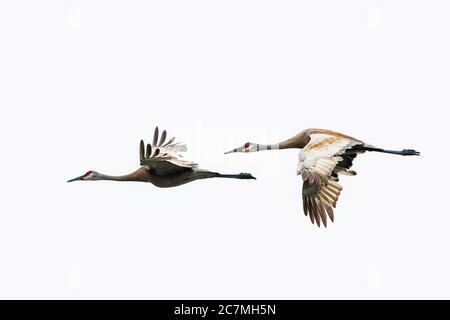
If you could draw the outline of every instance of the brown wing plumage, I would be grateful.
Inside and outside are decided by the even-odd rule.
[[[326,184],[329,178],[332,174],[335,167],[342,159],[341,157],[335,157],[331,158],[321,158],[317,159],[314,165],[308,168],[302,167],[298,173],[302,175],[303,180],[309,180],[310,183],[324,183]]]
[[[305,180],[303,184],[303,189],[302,193],[303,197],[303,207],[305,215],[309,215],[312,223],[316,223],[320,227],[321,220],[325,228],[327,225],[327,214],[332,221],[334,221],[334,215],[333,208],[335,208],[342,188],[338,183],[330,179],[326,183],[318,182],[310,182],[309,180]]]
[[[333,222],[334,218],[333,208],[335,208],[340,194],[342,190],[342,186],[338,182],[338,174],[354,175],[356,172],[349,170],[357,153],[362,152],[357,148],[363,143],[348,136],[325,130],[311,130],[308,144],[299,151],[299,164],[297,169],[297,173],[302,176],[304,182],[302,194],[303,198],[303,207],[305,215],[309,215],[312,223],[316,223],[320,228],[321,221],[326,228],[327,224],[327,215]]]

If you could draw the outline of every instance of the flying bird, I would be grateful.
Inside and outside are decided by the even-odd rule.
[[[186,145],[178,143],[174,143],[175,136],[166,142],[167,132],[163,130],[160,137],[158,126],[155,129],[152,143],[145,146],[143,139],[140,142],[139,151],[141,167],[135,171],[129,174],[120,176],[114,176],[102,174],[91,170],[79,177],[72,179],[66,182],[79,181],[94,181],[99,180],[128,181],[149,182],[158,187],[165,188],[179,186],[196,180],[212,178],[256,179],[249,173],[231,174],[223,174],[198,168],[197,164],[193,162],[180,159],[182,157],[181,153],[187,150]]]
[[[226,154],[240,152],[253,152],[265,150],[273,150],[295,148],[300,149],[298,156],[299,160],[297,168],[297,175],[301,175],[303,182],[302,194],[304,215],[309,215],[312,223],[320,227],[321,221],[326,228],[327,225],[327,215],[334,223],[334,212],[332,208],[336,208],[336,204],[343,188],[339,183],[339,174],[353,176],[357,173],[351,169],[354,160],[358,155],[367,151],[385,153],[406,156],[421,155],[416,150],[408,149],[397,151],[387,150],[375,147],[362,141],[340,133],[321,129],[306,129],[293,137],[277,144],[268,145],[248,142],[240,147],[224,153]]]

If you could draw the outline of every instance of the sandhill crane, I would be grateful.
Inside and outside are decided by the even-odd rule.
[[[116,181],[132,181],[149,182],[158,187],[164,188],[182,185],[199,179],[216,178],[255,179],[252,175],[247,173],[233,174],[222,174],[201,169],[198,168],[196,163],[180,159],[181,155],[180,153],[186,151],[186,146],[179,143],[174,143],[175,137],[171,138],[168,142],[164,143],[167,135],[165,129],[159,138],[159,128],[157,126],[154,131],[153,144],[144,145],[144,141],[140,140],[140,146],[139,150],[141,167],[135,171],[129,174],[121,176],[112,176],[99,173],[91,170],[79,177],[72,179],[66,182],[79,181],[111,180]]]
[[[336,203],[343,187],[338,183],[338,174],[351,175],[356,175],[356,172],[350,169],[356,156],[367,151],[393,154],[405,156],[420,155],[417,151],[409,149],[398,151],[386,150],[372,146],[362,141],[340,133],[321,129],[307,129],[289,139],[276,144],[267,145],[248,142],[241,147],[225,152],[225,154],[237,152],[253,152],[265,150],[272,150],[294,148],[300,149],[299,156],[299,162],[297,168],[297,175],[302,175],[303,185],[302,193],[304,214],[309,216],[312,223],[316,222],[319,228],[321,220],[324,226],[327,227],[327,213],[332,222],[334,219],[334,215],[333,208],[336,208]]]

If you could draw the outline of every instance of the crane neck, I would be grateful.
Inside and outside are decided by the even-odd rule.
[[[304,147],[309,141],[306,141],[303,136],[299,135],[293,137],[289,139],[283,141],[278,144],[279,145],[279,149],[287,149],[296,148],[296,149],[300,148],[300,149]]]
[[[138,170],[129,174],[116,176],[103,174],[100,173],[99,172],[96,180],[102,180],[121,181],[141,181],[139,173],[140,173],[140,169],[138,169]]]
[[[298,148],[295,142],[290,139],[281,142],[277,144],[279,150],[280,149],[285,149],[294,148]]]
[[[256,150],[255,148],[251,151],[257,151],[272,150],[276,150],[280,149],[280,145],[278,143],[274,144],[258,144],[260,143],[256,144]]]
[[[115,176],[103,174],[99,174],[96,180],[102,180],[121,181],[136,181],[136,178],[135,180],[131,174],[126,175]]]
[[[253,151],[272,150],[286,149],[293,148],[299,148],[298,140],[297,142],[296,140],[291,138],[291,139],[286,140],[278,143],[272,144],[257,144],[256,150]]]
[[[287,141],[284,141],[280,143],[270,144],[263,144],[257,143],[255,147],[254,145],[250,151],[251,152],[260,151],[271,150],[275,150],[291,148],[295,148],[297,147]]]

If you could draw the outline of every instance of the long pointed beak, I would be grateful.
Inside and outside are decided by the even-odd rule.
[[[237,149],[233,149],[233,150],[228,151],[223,154],[228,154],[232,153],[237,152]]]
[[[241,147],[237,148],[236,148],[226,152],[223,154],[227,154],[239,152],[244,149]]]
[[[79,180],[83,180],[83,177],[85,176],[80,176],[76,178],[74,178],[72,179],[67,181],[67,182],[71,182]]]

